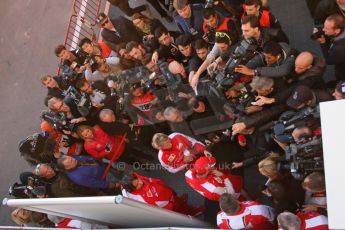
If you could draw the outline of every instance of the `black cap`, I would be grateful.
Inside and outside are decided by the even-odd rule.
[[[296,87],[295,89],[287,100],[286,104],[290,107],[297,110],[299,106],[313,99],[313,92],[309,87],[301,85],[301,86]]]

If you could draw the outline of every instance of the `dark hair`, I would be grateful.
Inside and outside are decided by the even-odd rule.
[[[62,155],[61,157],[57,159],[57,165],[56,163],[57,168],[61,171],[66,171],[65,167],[63,163],[67,157],[66,155]]]
[[[225,193],[220,196],[219,203],[221,210],[230,215],[232,215],[236,213],[238,211],[239,207],[239,203],[237,199],[230,194]]]
[[[206,19],[212,18],[210,17],[212,16],[216,16],[216,12],[212,7],[210,8],[205,8],[203,11],[203,18]]]
[[[167,29],[161,26],[157,28],[154,30],[154,36],[158,39],[164,34],[168,34],[169,32]]]
[[[200,39],[196,40],[196,41],[194,45],[195,50],[196,49],[200,49],[204,48],[208,49],[208,44],[205,40],[201,39]]]
[[[259,0],[245,0],[244,4],[250,6],[254,5],[257,6],[261,6],[261,1]]]
[[[147,53],[147,55],[146,53],[141,61],[142,65],[146,66],[152,59],[152,55],[154,54],[151,53]]]
[[[335,89],[337,91],[342,94],[342,97],[345,98],[345,81],[341,81],[337,83]]]
[[[182,46],[186,46],[192,43],[192,40],[190,35],[186,34],[183,34],[181,35],[177,38],[175,43],[177,44],[175,45]]]
[[[269,41],[264,44],[263,49],[264,53],[274,55],[272,56],[276,56],[280,54],[281,56],[283,53],[283,51],[280,45],[279,44],[279,43],[273,41]]]
[[[132,41],[126,44],[126,51],[129,52],[134,48],[138,48],[139,47],[139,43],[135,41]]]
[[[66,47],[63,45],[61,44],[57,46],[54,51],[56,56],[59,57],[60,53],[64,50],[66,50]]]
[[[326,19],[326,20],[334,22],[334,28],[337,29],[341,29],[342,32],[345,28],[345,19],[342,15],[338,14],[333,14],[329,16]]]
[[[76,82],[75,86],[77,89],[81,89],[87,81],[85,78],[81,77],[82,78],[78,78]]]
[[[249,23],[252,28],[260,28],[259,20],[257,16],[253,15],[246,15],[241,21],[242,26],[244,24],[245,24]]]
[[[86,38],[81,39],[78,44],[78,45],[80,48],[85,44],[92,44],[92,41],[90,39],[85,37]]]

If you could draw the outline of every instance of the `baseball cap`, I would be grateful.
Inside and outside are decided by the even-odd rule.
[[[199,174],[203,174],[207,172],[209,168],[213,167],[216,163],[216,159],[213,157],[208,157],[204,156],[197,159],[194,165],[194,170]]]
[[[290,96],[287,100],[286,104],[290,107],[297,110],[299,106],[313,99],[313,92],[309,87],[301,85],[301,86],[296,87]]]
[[[99,25],[100,24],[107,18],[107,15],[103,13],[100,13],[97,18],[96,21]]]

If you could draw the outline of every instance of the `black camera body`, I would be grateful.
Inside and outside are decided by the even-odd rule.
[[[86,58],[84,63],[86,64],[90,64],[92,72],[94,72],[98,69],[99,65],[96,59],[96,56],[91,54],[92,55],[88,55]]]
[[[316,26],[315,29],[316,27],[317,31],[311,34],[310,37],[312,40],[316,40],[320,38],[322,37],[320,36],[325,36],[325,34],[323,30],[323,26]]]
[[[61,112],[59,113],[54,112],[50,111],[42,111],[41,118],[46,121],[50,124],[56,129],[62,132],[64,130],[69,131],[73,131],[74,129],[74,124],[68,122],[64,113]]]
[[[20,184],[16,182],[9,188],[9,195],[13,196],[17,199],[35,198],[40,195],[45,195],[46,191],[46,184],[36,177],[31,176],[26,180],[28,180],[27,184]]]
[[[203,38],[205,38],[206,39],[208,43],[213,44],[215,44],[216,34],[216,28],[211,27],[207,25],[206,24],[207,32],[204,33]]]
[[[80,114],[84,117],[88,116],[90,112],[91,106],[92,108],[92,103],[89,97],[86,93],[79,92],[74,86],[70,86],[65,92],[64,90],[64,96],[72,99],[77,106],[77,108]]]

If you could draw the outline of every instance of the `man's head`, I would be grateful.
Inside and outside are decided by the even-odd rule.
[[[84,93],[92,94],[93,90],[91,83],[89,82],[84,78],[79,78],[76,83],[76,87],[78,90],[79,88],[81,92],[86,92]]]
[[[69,60],[67,61],[72,61],[76,58],[74,54],[71,51],[67,50],[65,46],[63,45],[58,45],[55,49],[55,55],[61,59],[62,61]]]
[[[56,174],[56,173],[52,167],[48,164],[39,164],[35,167],[34,172],[34,174],[41,177],[46,179],[50,179],[54,177]]]
[[[57,82],[52,76],[48,75],[43,75],[40,80],[41,80],[42,84],[48,88],[58,88],[59,86]]]
[[[314,60],[312,53],[305,51],[307,52],[303,52],[298,55],[295,61],[295,71],[297,74],[301,74],[305,72],[311,68]]]
[[[314,97],[313,91],[308,87],[306,86],[300,85],[302,86],[297,86],[290,96],[287,100],[286,104],[290,107],[296,110],[299,110],[311,104]]]
[[[69,112],[70,110],[69,106],[61,99],[59,98],[54,97],[48,100],[48,108],[53,111],[56,112]]]
[[[244,5],[244,9],[247,15],[252,15],[259,16],[260,9],[261,3],[261,1],[259,0],[245,0]]]
[[[208,26],[212,28],[216,28],[218,24],[218,17],[216,11],[212,8],[205,8],[203,11],[203,17],[204,23]]]
[[[66,171],[71,170],[77,167],[78,163],[78,161],[72,157],[67,155],[62,155],[57,161],[57,165],[59,169]]]
[[[283,51],[279,43],[271,41],[269,41],[264,44],[263,49],[264,54],[266,63],[270,66],[271,65],[275,64],[283,55]]]
[[[225,52],[229,48],[231,44],[231,40],[230,37],[227,32],[223,31],[218,31],[220,32],[216,32],[215,37],[215,44],[218,48],[220,52],[221,53]]]
[[[310,192],[313,193],[324,192],[326,188],[325,183],[325,177],[323,173],[319,172],[314,172],[310,174],[303,180],[302,186],[305,190]]]
[[[104,28],[110,30],[114,27],[111,21],[108,16],[103,13],[100,13],[97,18],[96,21],[97,24],[102,28]]]
[[[126,49],[126,43],[120,43],[115,46],[115,50],[120,56],[120,57],[128,60],[132,59],[128,54],[127,50]]]
[[[340,100],[345,99],[345,81],[340,81],[336,86],[334,91],[332,95],[333,95],[333,96],[336,100]]]
[[[149,20],[147,17],[140,13],[134,13],[132,16],[132,21],[135,27],[136,27],[140,30],[144,30],[146,22]]]
[[[182,34],[184,35],[180,35],[176,40],[176,45],[177,45],[179,50],[185,57],[189,57],[191,56],[193,51],[192,46],[192,41],[190,36],[186,34]]]
[[[324,27],[323,30],[326,35],[330,37],[336,37],[342,33],[344,31],[345,27],[345,19],[342,15],[338,14],[334,14],[327,17],[324,23]]]
[[[158,64],[152,61],[152,53],[146,53],[141,61],[144,66],[151,72],[157,72],[155,73],[159,72],[159,68]]]
[[[88,38],[84,37],[86,38],[84,38],[80,40],[78,45],[84,52],[88,54],[92,54],[94,49],[92,41]]]
[[[277,218],[278,223],[281,229],[288,230],[300,230],[301,228],[301,220],[294,214],[290,212],[285,211],[285,212],[280,213]]]
[[[173,74],[179,74],[184,77],[186,77],[186,71],[183,65],[180,63],[176,61],[171,61],[173,62],[170,62],[168,67],[170,72]]]
[[[182,18],[186,19],[190,17],[192,12],[191,7],[188,3],[188,0],[174,0],[173,2],[173,6],[177,12]]]
[[[99,117],[102,122],[111,123],[116,121],[116,117],[114,113],[111,109],[102,109],[99,114]]]
[[[80,125],[82,126],[78,126],[77,131],[76,131],[79,137],[85,140],[89,140],[94,139],[93,128],[90,126],[84,125]]]
[[[252,89],[256,91],[259,96],[264,96],[266,97],[270,95],[274,89],[274,80],[268,77],[254,77],[250,85],[252,88]]]
[[[176,123],[182,122],[184,119],[182,111],[181,111],[178,109],[171,106],[165,109],[163,113],[164,118],[168,121]]]
[[[213,157],[208,157],[204,156],[199,158],[195,161],[193,169],[197,174],[202,175],[207,175],[214,167],[216,163],[216,159]]]
[[[207,44],[203,39],[199,39],[195,42],[194,47],[197,55],[202,61],[206,60],[206,58],[209,52],[208,46],[208,42]]]
[[[160,150],[171,149],[172,147],[172,143],[168,136],[168,135],[161,133],[155,133],[152,139],[152,144],[153,148]]]
[[[130,87],[132,94],[135,97],[140,97],[144,95],[144,91],[142,86],[141,83],[137,82],[139,83],[132,84]]]
[[[231,194],[225,193],[220,196],[219,203],[220,209],[224,212],[229,215],[233,215],[237,213],[240,209],[240,204],[238,200],[233,196]]]
[[[242,24],[241,27],[243,35],[244,38],[247,39],[253,38],[257,40],[259,40],[260,34],[260,26],[259,22],[258,17],[257,17],[253,15],[247,15],[242,19],[241,24]]]
[[[142,45],[134,41],[130,41],[132,42],[127,43],[126,47],[126,51],[127,51],[129,56],[134,59],[137,60],[141,61],[143,59],[145,54],[146,54],[146,50],[142,47]]]
[[[164,27],[157,27],[159,28],[155,29],[154,34],[156,38],[157,38],[159,43],[165,46],[169,46],[171,44],[172,40],[172,39],[168,30]]]

